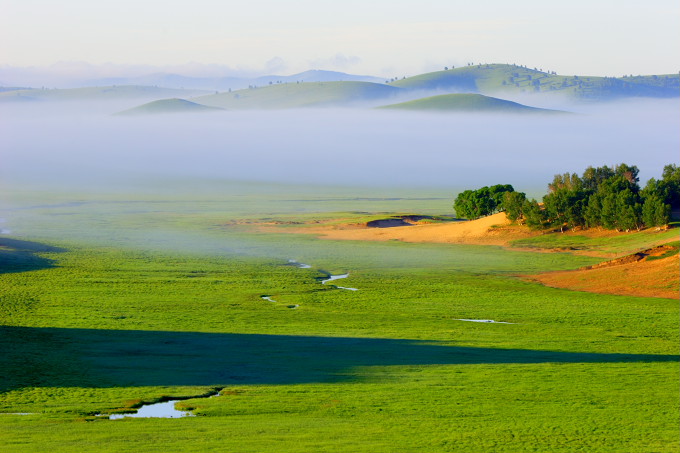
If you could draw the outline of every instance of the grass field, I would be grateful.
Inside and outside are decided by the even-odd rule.
[[[678,300],[601,295],[549,288],[519,279],[516,274],[581,267],[600,259],[563,253],[542,253],[485,246],[327,241],[303,235],[260,233],[249,227],[248,220],[307,221],[313,218],[372,218],[379,212],[415,212],[444,215],[450,202],[426,194],[412,198],[353,197],[346,194],[244,192],[230,197],[132,197],[124,194],[57,196],[41,203],[27,195],[9,205],[3,214],[19,236],[0,236],[0,444],[5,452],[55,451],[148,452],[260,451],[419,452],[678,452]],[[140,402],[204,394],[223,387],[222,397],[184,400],[177,406],[192,409],[197,416],[175,419],[128,419],[113,421],[95,415],[127,410]],[[639,239],[580,239],[610,250],[630,249],[646,241]],[[319,283],[324,271],[351,274],[342,284],[360,289],[352,292]],[[459,319],[492,319],[513,324],[472,323]],[[308,270],[288,265],[288,258],[312,265]]]

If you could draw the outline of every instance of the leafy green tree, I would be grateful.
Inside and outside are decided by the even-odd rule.
[[[601,198],[596,192],[590,195],[584,208],[583,214],[585,225],[588,228],[598,227],[602,225],[602,205]]]
[[[639,197],[629,189],[626,189],[616,194],[616,214],[615,225],[618,230],[622,230],[629,231],[633,229],[639,229],[642,225],[642,207],[639,201]]]
[[[470,219],[475,218],[474,200],[473,202],[474,190],[466,190],[458,194],[454,202],[454,209],[458,218],[466,218]]]
[[[503,195],[503,204],[508,219],[514,222],[519,219],[523,218],[523,212],[522,208],[526,200],[526,195],[522,192],[511,191],[513,192],[505,192]]]
[[[600,184],[607,179],[615,175],[614,170],[610,167],[606,166],[598,167],[594,167],[590,166],[586,168],[583,174],[582,179],[583,188],[586,190],[596,192]]]
[[[458,217],[472,219],[476,219],[485,216],[490,215],[499,210],[503,210],[503,197],[505,193],[515,191],[511,185],[497,185],[490,187],[485,187],[475,190],[466,190],[460,193],[454,201],[454,208]]]
[[[571,228],[585,225],[583,210],[586,201],[587,193],[579,188],[580,184],[574,184],[572,185],[564,185],[554,190],[543,198],[545,210],[550,223],[559,227],[562,232],[566,226]]]
[[[642,220],[647,227],[660,227],[668,224],[670,220],[670,215],[671,205],[664,203],[664,200],[656,194],[653,194],[645,198],[642,208]]]
[[[637,166],[630,166],[624,163],[616,165],[615,172],[617,176],[622,176],[637,189],[635,191],[639,190],[637,184],[639,181],[638,173],[639,175],[639,170]]]
[[[522,207],[522,211],[527,225],[528,226],[533,229],[539,229],[543,227],[546,220],[544,213],[537,201],[534,199],[529,200],[525,200]]]
[[[650,178],[647,183],[645,187],[641,192],[641,196],[646,199],[651,196],[655,196],[664,200],[666,200],[670,198],[669,188],[667,184],[665,184],[663,180],[657,180],[654,178]]]
[[[489,195],[493,200],[494,204],[493,211],[497,211],[499,212],[505,210],[504,202],[504,198],[505,194],[510,192],[514,192],[514,189],[512,185],[506,184],[503,185],[499,184],[488,188]]]
[[[662,182],[667,191],[666,203],[671,205],[674,208],[680,208],[680,167],[674,164],[669,164],[664,167],[662,175]]]
[[[601,198],[601,213],[600,222],[602,226],[606,229],[616,229],[617,212],[616,193],[610,193]]]
[[[582,188],[582,182],[578,175],[574,173],[566,173],[559,175],[555,175],[552,182],[548,184],[549,192],[554,192],[560,189],[576,190]]]

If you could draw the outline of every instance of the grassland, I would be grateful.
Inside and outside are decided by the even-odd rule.
[[[443,199],[360,199],[342,195],[255,193],[245,196],[175,199],[118,195],[53,198],[47,203],[18,199],[4,214],[22,237],[0,238],[1,265],[0,283],[0,443],[6,452],[136,451],[161,452],[187,451],[526,452],[593,452],[677,452],[678,303],[668,299],[601,295],[550,288],[515,277],[516,273],[570,269],[597,262],[598,258],[562,253],[540,253],[489,246],[317,240],[307,235],[253,232],[247,221],[308,221],[312,218],[372,218],[377,211],[406,212],[419,205],[429,214],[442,213]],[[167,396],[199,395],[216,388],[226,388],[220,398],[183,400],[178,406],[193,409],[196,417],[177,419],[132,419],[112,421],[96,417]],[[360,291],[346,291],[318,283],[323,271],[351,273],[346,283]],[[459,319],[493,319],[514,324],[471,323]],[[289,258],[313,265],[309,270],[286,265]],[[631,247],[610,238],[605,246],[612,249]],[[262,301],[262,295],[270,295],[277,303]],[[336,211],[353,205],[357,212]]]

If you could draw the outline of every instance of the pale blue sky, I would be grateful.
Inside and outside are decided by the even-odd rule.
[[[214,1],[210,0],[0,0],[0,64],[16,66],[47,65],[62,61],[168,66],[194,62],[226,65],[236,69],[270,73],[288,74],[312,68],[388,76],[410,75],[468,62],[503,62],[524,64],[566,74],[617,75],[628,74],[674,73],[680,69],[680,3],[676,0],[513,0],[422,0],[418,1],[380,0],[287,0]]]

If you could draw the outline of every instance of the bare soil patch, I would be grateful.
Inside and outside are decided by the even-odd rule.
[[[397,240],[407,242],[453,243],[508,246],[511,241],[541,234],[530,230],[525,227],[511,224],[504,213],[494,215],[471,221],[437,223],[413,224],[411,219],[397,219],[391,222],[385,222],[369,226],[365,224],[345,224],[312,226],[301,228],[287,228],[288,232],[313,234],[323,238],[339,240],[353,240],[386,241]],[[389,227],[398,224],[402,225]]]
[[[649,257],[659,257],[673,248],[668,246],[660,246],[649,250],[573,271],[559,271],[527,276],[525,278],[551,287],[607,294],[680,299],[680,279],[679,272],[680,266],[679,255],[650,260]]]

